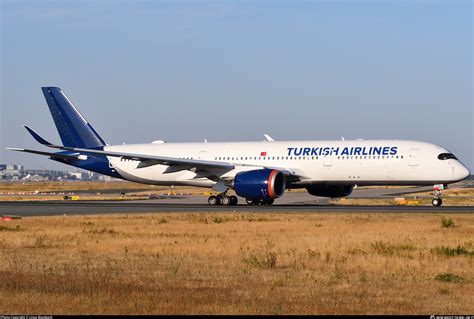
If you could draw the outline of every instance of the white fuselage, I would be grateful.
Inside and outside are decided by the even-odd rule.
[[[273,168],[284,168],[298,176],[300,180],[287,184],[287,188],[298,187],[313,184],[402,185],[417,185],[448,184],[464,179],[470,174],[468,169],[457,159],[442,160],[438,158],[439,154],[451,152],[442,147],[424,142],[395,140],[341,140],[337,141],[293,141],[202,143],[161,143],[105,146],[104,151],[110,151],[211,161],[231,163],[235,165],[234,169],[225,172],[213,179],[204,176],[199,171],[191,169],[173,171],[166,165],[155,165],[137,169],[139,162],[118,157],[108,157],[111,166],[124,178],[131,181],[159,185],[186,185],[211,187],[216,183],[216,179],[231,180],[237,173],[266,167]]]

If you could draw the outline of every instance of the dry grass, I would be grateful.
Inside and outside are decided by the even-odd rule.
[[[71,195],[70,192],[80,191],[79,200],[120,200],[147,199],[150,194],[160,195],[161,194],[202,194],[208,192],[208,189],[188,186],[161,186],[141,184],[124,181],[56,181],[52,182],[0,182],[0,201],[54,201],[63,200],[64,195]],[[120,194],[122,192],[126,194],[123,198]],[[48,194],[35,194],[35,192],[44,193]],[[7,194],[11,192],[15,194]]]
[[[142,215],[35,217],[1,223],[0,238],[0,313],[107,314],[200,314],[205,313],[244,314],[386,314],[473,313],[474,247],[474,217],[469,214],[448,214],[457,227],[443,228],[440,214],[269,214],[265,213],[225,214],[143,214]]]
[[[457,188],[453,187],[441,191],[444,199],[444,197],[446,197],[465,196],[474,197],[474,188]],[[417,196],[429,196],[434,192],[432,191],[427,191],[429,192],[424,192],[416,193]],[[414,194],[409,194],[412,195]]]
[[[442,191],[443,206],[474,206],[474,188],[450,188]],[[396,197],[358,198],[355,198],[348,197],[342,198],[331,199],[330,202],[335,205],[388,205],[392,206],[398,203],[394,200]],[[431,206],[432,197],[431,192],[421,192],[423,193],[407,194],[407,196],[398,196],[396,198],[404,197],[407,201],[414,202],[409,205]]]
[[[363,206],[368,205],[378,205],[393,206],[399,204],[392,198],[352,198],[340,198],[330,199],[329,203],[333,205],[361,205]],[[474,211],[474,197],[443,197],[443,206],[473,206]],[[403,206],[432,206],[432,197],[423,198],[405,197],[407,204],[403,204]]]

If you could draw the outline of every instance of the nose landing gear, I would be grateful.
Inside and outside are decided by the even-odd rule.
[[[442,184],[436,184],[438,185],[434,185],[434,190],[433,195],[434,197],[432,201],[432,205],[436,207],[440,207],[442,204],[442,202],[441,195],[442,197],[441,190],[444,189],[444,185]]]
[[[442,205],[442,199],[440,198],[434,198],[432,201],[432,205],[436,207],[438,207]]]

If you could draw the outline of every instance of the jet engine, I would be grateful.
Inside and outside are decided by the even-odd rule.
[[[244,197],[248,200],[271,200],[282,196],[285,191],[286,181],[285,175],[280,171],[269,169],[259,169],[250,171],[238,173],[235,177],[233,186],[235,191],[238,196]]]
[[[352,192],[354,188],[354,185],[313,185],[306,187],[306,188],[309,194],[316,196],[329,197],[344,197],[349,196]]]

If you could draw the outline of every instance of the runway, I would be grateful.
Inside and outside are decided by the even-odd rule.
[[[474,213],[474,206],[444,206],[435,208],[430,206],[355,206],[343,205],[339,206],[320,204],[284,204],[268,206],[250,206],[245,204],[234,206],[212,206],[204,204],[178,204],[160,203],[159,200],[150,200],[145,202],[131,201],[91,201],[69,202],[0,202],[0,215],[16,215],[24,217],[31,216],[83,215],[96,214],[111,214],[156,213],[179,212],[185,213],[222,212],[252,212],[307,213],[358,213],[362,212],[399,213]]]

